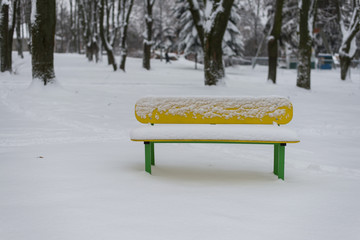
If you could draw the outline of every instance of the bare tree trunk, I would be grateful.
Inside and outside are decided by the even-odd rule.
[[[105,4],[104,0],[101,0],[100,13],[100,34],[103,45],[107,53],[108,59],[108,63],[112,65],[115,72],[117,69],[117,65],[115,60],[112,46],[109,45],[108,39],[105,35],[104,24],[104,12]],[[107,21],[107,34],[109,30],[109,21]],[[109,11],[107,11],[107,14],[109,14]],[[110,16],[107,16],[107,20],[109,17]]]
[[[160,60],[162,63],[163,57],[163,46],[164,48],[163,39],[163,24],[162,7],[162,1],[159,1],[159,14],[160,14],[159,18],[160,22],[159,26],[160,36],[160,45],[159,43],[160,49]]]
[[[276,6],[274,20],[272,28],[270,35],[268,39],[268,80],[272,81],[275,85],[276,81],[277,66],[278,50],[278,42],[280,37],[282,22],[282,12],[284,1],[285,0],[276,0]]]
[[[225,1],[215,0],[212,1],[212,7],[210,15],[205,23],[197,1],[187,0],[192,17],[204,52],[204,65],[205,85],[215,85],[225,76],[225,72],[223,64],[222,40],[225,32],[230,15],[234,0],[229,0]],[[204,5],[211,3],[204,1]],[[203,26],[208,26],[206,28]]]
[[[20,3],[17,7],[16,12],[16,27],[17,41],[17,45],[18,55],[22,58],[24,58],[23,53],[22,41],[21,26],[21,5]]]
[[[126,41],[127,37],[127,33],[129,22],[130,16],[134,2],[134,0],[130,0],[127,12],[125,17],[122,22],[121,47],[121,57],[120,70],[121,68],[124,72],[125,70],[125,66],[127,55],[127,46]],[[122,0],[123,2],[123,6],[122,10],[124,11],[123,14],[123,16],[125,16],[126,8],[125,9],[125,4],[126,0]]]
[[[341,80],[346,80],[348,73],[351,62],[351,58],[347,55],[340,55],[340,60],[341,76]]]
[[[340,26],[343,37],[342,44],[339,50],[340,65],[341,71],[341,80],[346,80],[348,73],[349,68],[352,60],[355,56],[356,50],[351,53],[352,42],[354,41],[356,35],[360,30],[360,12],[359,5],[358,1],[353,1],[353,6],[352,4],[353,11],[352,15],[351,20],[347,29],[346,30],[342,18],[340,0],[337,0],[337,13]]]
[[[29,38],[27,44],[28,49],[30,54],[32,53],[31,40],[32,40],[31,29],[31,3],[32,5],[31,1],[25,1],[25,6],[24,4],[25,10],[25,20],[27,27],[28,34]]]
[[[146,3],[145,10],[145,16],[146,32],[146,36],[143,43],[143,68],[150,70],[151,48],[153,44],[152,37],[153,32],[152,28],[153,24],[152,10],[155,0],[145,0],[145,5]]]
[[[11,71],[11,66],[9,66],[8,53],[7,55],[9,45],[8,40],[9,42],[9,28],[8,30],[9,22],[9,5],[7,4],[2,4],[1,6],[0,31],[0,54],[1,52],[0,61],[0,71],[3,72],[7,71]]]
[[[70,14],[70,29],[71,37],[68,46],[68,51],[72,53],[75,52],[76,52],[76,37],[77,37],[75,33],[75,28],[76,30],[75,24],[76,20],[76,4],[75,7],[75,13],[74,11],[73,0],[69,0],[69,2],[70,10],[69,8]]]
[[[80,0],[76,0],[75,3],[75,15],[76,33],[76,50],[80,55],[82,51],[82,45],[83,45],[81,41],[80,32],[81,32],[80,27],[80,14],[79,3],[78,1]]]
[[[56,19],[56,5],[55,0],[36,0],[36,9],[35,20],[32,24],[32,74],[33,80],[39,81],[38,80],[42,81],[44,85],[47,85],[55,82],[55,77],[53,56],[54,48],[54,42]]]
[[[312,38],[309,31],[309,20],[312,13],[312,8],[313,0],[302,0],[300,11],[300,29],[299,52],[298,62],[297,77],[297,86],[306,89],[310,89],[311,65]]]
[[[92,15],[93,15],[92,28],[92,34],[93,34],[91,39],[92,45],[92,51],[95,56],[95,60],[97,64],[98,63],[100,59],[100,57],[101,51],[100,53],[101,42],[100,44],[101,37],[99,37],[98,20],[98,2],[95,0],[92,1],[93,6],[93,10]]]
[[[2,4],[1,11],[2,18],[0,26],[0,33],[2,38],[0,51],[1,53],[0,61],[1,61],[0,71],[2,72],[7,71],[11,72],[12,70],[12,50],[13,36],[16,23],[17,9],[19,2],[19,0],[14,0],[12,8],[12,21],[10,27],[9,26],[9,12],[10,8],[9,4]]]
[[[216,85],[225,75],[225,71],[223,63],[222,41],[227,25],[229,17],[230,17],[231,9],[234,0],[220,1],[215,0],[213,4],[213,9],[208,21],[212,21],[205,24],[212,26],[208,29],[205,29],[204,36],[204,65],[205,81],[205,85]],[[218,10],[222,7],[222,11]],[[223,4],[220,6],[221,2]]]
[[[198,54],[196,52],[195,54],[195,69],[197,69],[198,58]]]
[[[65,52],[64,45],[65,29],[63,21],[60,21],[60,28],[61,36],[60,51],[58,52],[63,53]],[[60,2],[58,7],[60,8],[59,11],[60,19],[64,19],[65,17],[65,13],[64,15],[65,11],[64,2]]]
[[[95,56],[95,61],[98,62],[99,58],[99,47],[98,43],[99,39],[98,33],[98,29],[97,2],[94,0],[90,0],[86,1],[82,0],[78,0],[79,2],[79,10],[81,14],[81,23],[83,30],[83,39],[85,46],[86,52],[86,56],[89,61],[93,61]]]

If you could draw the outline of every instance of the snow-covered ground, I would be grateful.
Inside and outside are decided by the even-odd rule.
[[[313,239],[317,240],[360,239],[360,124],[360,72],[353,69],[351,81],[339,81],[339,70],[312,72],[312,91],[296,88],[296,71],[278,69],[278,85],[266,83],[267,68],[258,66],[254,70],[246,66],[227,68],[226,86],[204,87],[202,70],[193,70],[193,63],[182,60],[168,64],[153,59],[151,72],[141,69],[141,59],[128,59],[126,73],[114,72],[104,63],[88,63],[82,55],[55,55],[56,73],[59,85],[46,88],[31,84],[31,67],[29,54],[22,60],[15,58],[15,75],[0,73],[0,239],[4,240],[129,239],[183,240],[188,239],[287,239],[296,240]],[[144,172],[144,144],[129,141],[129,132],[140,125],[134,117],[135,100],[147,95],[257,96],[278,95],[289,97],[294,106],[294,118],[288,126],[297,131],[302,142],[286,146],[285,182],[272,175],[273,150],[271,146],[258,145],[164,144],[155,145],[157,165],[153,169],[153,176]]]

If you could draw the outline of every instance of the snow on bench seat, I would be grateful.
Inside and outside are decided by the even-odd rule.
[[[223,125],[189,125],[191,124],[175,125],[171,124],[163,125],[149,125],[140,127],[132,130],[130,136],[132,141],[148,141],[152,142],[177,141],[181,142],[192,141],[207,142],[205,141],[224,142],[248,142],[271,143],[294,143],[299,142],[299,138],[295,132],[289,129],[284,126],[266,125],[238,124]]]
[[[279,96],[253,97],[189,97],[145,97],[138,100],[135,106],[135,115],[137,120],[142,123],[165,124],[273,124],[274,121],[278,124],[286,124],[292,120],[292,103],[286,98]]]

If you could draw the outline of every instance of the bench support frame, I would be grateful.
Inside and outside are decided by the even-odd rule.
[[[273,173],[280,179],[284,180],[285,158],[285,149],[286,143],[272,143],[250,142],[227,142],[205,141],[151,141],[144,141],[145,149],[145,171],[151,174],[151,166],[156,164],[155,163],[155,154],[154,147],[155,143],[216,143],[239,144],[273,144],[274,146],[274,164]]]

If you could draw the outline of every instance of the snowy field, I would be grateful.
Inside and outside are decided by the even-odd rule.
[[[141,69],[141,59],[128,59],[127,73],[115,72],[104,63],[88,63],[83,55],[55,55],[55,70],[59,85],[46,88],[31,84],[31,67],[29,54],[22,60],[15,58],[15,75],[0,73],[0,240],[85,240],[152,239],[156,240],[215,239],[232,239],[351,240],[360,239],[360,74],[359,70],[352,70],[352,81],[340,82],[338,70],[312,72],[312,91],[296,88],[296,71],[279,69],[277,86],[266,82],[267,68],[258,66],[253,70],[247,66],[228,68],[225,86],[204,87],[202,69],[194,70],[193,63],[182,60],[168,64],[153,59],[150,72]],[[259,96],[278,95],[289,97],[294,106],[294,118],[288,126],[297,131],[302,142],[287,145],[286,152],[285,182],[272,175],[273,150],[270,145],[155,144],[156,164],[151,175],[144,172],[144,144],[129,141],[129,132],[140,125],[134,117],[135,100],[147,95]]]

